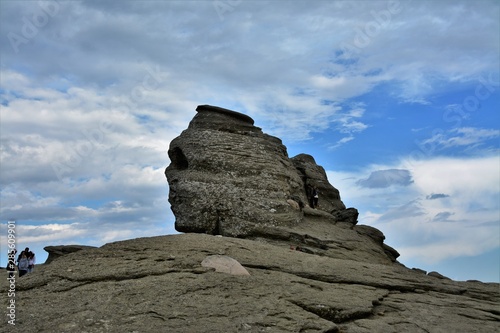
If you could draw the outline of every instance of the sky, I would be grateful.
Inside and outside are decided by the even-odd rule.
[[[186,129],[198,105],[210,104],[248,114],[264,132],[282,138],[290,157],[302,153],[311,154],[327,171],[330,183],[339,189],[345,205],[360,210],[359,224],[371,225],[385,233],[386,243],[400,252],[399,261],[408,267],[436,271],[455,280],[476,280],[500,283],[500,78],[500,3],[496,1],[320,1],[209,0],[205,1],[72,1],[54,0],[42,1],[0,0],[0,262],[4,267],[10,240],[19,249],[32,248],[41,264],[47,257],[44,246],[75,244],[99,246],[112,241],[176,233],[168,199],[168,185],[163,171],[170,162],[167,153],[170,141]]]

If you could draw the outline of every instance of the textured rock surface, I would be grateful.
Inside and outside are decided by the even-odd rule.
[[[328,333],[377,332],[498,332],[500,325],[500,299],[499,284],[488,284],[477,282],[459,282],[432,277],[396,264],[381,264],[310,254],[258,241],[198,234],[184,234],[130,240],[108,244],[100,248],[80,251],[55,259],[50,265],[43,265],[34,273],[17,279],[16,304],[16,329],[25,332],[76,332],[172,332],[181,333],[226,332]],[[231,256],[249,270],[250,276],[239,276],[216,272],[211,268],[202,267],[201,262],[209,255]],[[4,305],[8,280],[1,279],[1,298]],[[12,328],[2,324],[0,332],[11,332]]]
[[[300,154],[290,159],[300,175],[305,188],[309,186],[316,187],[319,193],[319,209],[329,212],[334,211],[343,210],[346,208],[341,200],[339,191],[329,183],[324,168],[316,164],[316,162],[312,156],[305,154]]]
[[[45,260],[45,264],[47,264],[51,262],[55,259],[61,256],[71,253],[79,251],[84,249],[95,248],[91,246],[79,245],[59,245],[57,246],[48,246],[44,247],[44,250],[48,252],[48,257],[46,261]]]
[[[75,252],[66,250],[79,247],[48,247],[52,254],[63,254],[32,273],[16,279],[16,330],[27,332],[90,332],[164,332],[187,333],[222,332],[321,333],[422,332],[500,332],[500,287],[499,283],[462,282],[452,281],[439,273],[407,268],[397,262],[398,252],[384,243],[384,234],[373,227],[357,224],[358,212],[353,208],[345,209],[338,191],[329,184],[324,171],[311,156],[303,155],[290,159],[279,139],[264,134],[247,116],[224,109],[202,106],[186,131],[172,142],[169,153],[172,162],[166,171],[170,187],[170,200],[176,219],[176,228],[181,231],[194,231],[199,233],[142,238],[108,244],[100,248],[80,248]],[[316,186],[320,193],[319,210],[307,206],[306,185]],[[8,279],[0,279],[1,302],[6,307]],[[232,275],[235,263],[250,275]],[[0,324],[0,332],[13,332],[13,327]],[[241,238],[213,236],[218,234],[236,236]]]
[[[206,267],[214,268],[216,272],[220,272],[229,274],[234,275],[249,275],[248,271],[237,261],[229,256],[221,255],[209,255],[201,262],[201,266]]]
[[[294,209],[286,201],[294,196],[301,197],[304,186],[286,152],[286,148],[279,139],[262,133],[260,128],[253,126],[253,120],[245,115],[228,110],[209,106],[198,106],[197,114],[183,133],[172,141],[168,152],[171,162],[166,172],[170,188],[169,200],[176,218],[175,226],[178,231],[187,232],[199,232],[232,236],[244,236],[252,229],[254,224],[273,226],[291,225],[299,223],[302,217],[301,212]],[[302,199],[306,200],[304,192]]]
[[[198,112],[185,131],[171,142],[168,153],[171,161],[165,172],[170,186],[169,202],[176,218],[175,227],[180,232],[195,232],[263,240],[284,246],[291,242],[299,242],[301,250],[320,255],[337,256],[370,262],[394,262],[399,255],[395,250],[383,244],[384,236],[379,230],[364,226],[355,226],[359,212],[353,208],[346,209],[340,197],[339,191],[329,183],[325,170],[317,164],[311,155],[302,154],[289,159],[286,148],[278,138],[263,133],[247,115],[207,105],[196,108]],[[318,210],[308,207],[308,187],[316,187],[320,195]],[[372,236],[378,232],[378,238]]]

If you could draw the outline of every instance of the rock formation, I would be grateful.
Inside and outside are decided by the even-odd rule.
[[[168,152],[171,162],[165,171],[170,187],[169,201],[176,219],[175,226],[178,231],[202,233],[263,240],[275,243],[299,242],[301,250],[322,255],[340,256],[360,260],[383,262],[394,262],[399,255],[394,249],[382,243],[385,237],[376,229],[366,226],[356,226],[358,213],[355,208],[347,209],[341,200],[339,191],[329,183],[325,170],[317,164],[312,156],[304,154],[289,158],[285,147],[280,139],[263,133],[249,116],[233,111],[213,106],[203,105],[197,108],[198,112],[185,131],[171,142]],[[320,196],[318,209],[312,209],[309,205],[308,189],[316,187]]]
[[[93,246],[75,245],[61,245],[57,246],[48,246],[44,247],[44,250],[48,252],[48,257],[46,261],[45,260],[45,264],[48,264],[58,257],[62,256],[85,249],[94,248]]]
[[[248,116],[228,110],[202,105],[188,129],[172,142],[169,151],[171,163],[166,172],[170,186],[170,200],[176,219],[176,228],[186,234],[141,238],[111,243],[97,248],[57,247],[46,247],[50,253],[64,254],[37,268],[35,272],[15,279],[15,329],[26,333],[37,332],[112,332],[173,332],[177,333],[234,332],[307,333],[500,332],[500,284],[453,281],[436,272],[427,273],[419,268],[409,269],[397,262],[398,252],[385,243],[382,231],[358,223],[358,210],[344,207],[338,191],[328,182],[324,171],[308,154],[289,158],[280,140],[263,133]],[[319,209],[309,208],[307,194],[308,185],[317,187],[321,195]],[[12,285],[8,279],[0,279],[0,292],[4,296]],[[14,328],[2,323],[0,332],[11,332]],[[1,300],[6,308],[5,296]]]
[[[374,263],[358,260],[321,256],[254,240],[189,233],[185,234],[135,239],[107,244],[100,248],[83,250],[56,259],[50,264],[41,266],[33,273],[16,279],[16,329],[27,333],[50,332],[81,333],[164,332],[187,333],[221,332],[228,333],[245,332],[298,333],[393,333],[498,332],[500,327],[500,312],[498,306],[500,300],[499,283],[459,282],[429,276],[421,271],[408,269],[398,264]],[[249,272],[249,276],[221,273],[200,264],[210,256],[227,256],[236,260]],[[3,306],[6,298],[7,278],[0,281]],[[0,332],[11,332],[12,328],[2,322]]]

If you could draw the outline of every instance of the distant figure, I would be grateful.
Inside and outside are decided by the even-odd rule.
[[[15,250],[11,250],[8,255],[8,261],[6,269],[7,269],[8,273],[8,278],[10,278],[14,277],[16,269],[15,260],[15,256],[17,252],[17,250],[13,249]]]
[[[314,188],[310,185],[308,184],[306,189],[307,193],[306,192],[309,203],[309,206],[312,208],[314,208],[314,201],[313,194]]]
[[[318,205],[319,195],[318,191],[316,187],[314,187],[312,191],[312,200],[313,204],[312,208],[317,208]]]
[[[27,256],[28,262],[28,273],[29,273],[33,272],[35,263],[36,263],[35,256],[35,254],[31,251],[30,250]]]
[[[28,268],[29,264],[27,256],[25,252],[26,251],[23,251],[20,256],[18,263],[19,277],[23,276],[24,275],[28,272]]]

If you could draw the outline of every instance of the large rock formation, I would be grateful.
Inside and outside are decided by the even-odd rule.
[[[476,282],[458,282],[430,276],[419,270],[412,270],[396,264],[385,264],[315,255],[259,241],[199,234],[184,234],[137,239],[111,243],[97,249],[82,250],[56,259],[49,265],[42,265],[33,273],[16,279],[16,328],[4,323],[0,326],[0,332],[94,333],[151,332],[196,333],[215,332],[234,333],[238,332],[303,333],[399,333],[498,332],[500,327],[500,298],[499,285]],[[238,261],[251,275],[236,275],[218,272],[201,264],[214,256],[226,256]],[[1,278],[0,283],[1,300],[6,312],[7,279]]]
[[[176,218],[175,227],[180,232],[195,232],[254,239],[261,239],[275,244],[280,243],[299,242],[301,250],[322,255],[337,256],[373,262],[393,262],[399,255],[395,250],[383,243],[384,237],[379,231],[367,226],[356,226],[358,213],[354,208],[347,209],[341,200],[339,191],[329,183],[325,170],[317,164],[312,156],[304,154],[289,158],[286,148],[278,138],[263,133],[250,117],[237,112],[207,105],[197,107],[198,112],[185,131],[171,142],[168,152],[171,162],[165,171],[170,187],[169,202]],[[309,205],[309,189],[314,187],[319,191],[319,207],[312,209]]]
[[[262,133],[248,116],[219,108],[202,106],[186,131],[172,142],[169,152],[172,162],[166,171],[170,185],[170,198],[178,230],[199,232],[185,234],[135,239],[107,244],[99,248],[58,247],[47,249],[60,256],[15,281],[0,278],[0,299],[7,310],[6,322],[14,316],[16,327],[0,324],[0,332],[63,332],[70,333],[173,332],[177,333],[234,332],[307,333],[500,332],[500,287],[499,283],[463,282],[453,281],[436,272],[427,273],[420,269],[408,269],[396,261],[398,252],[385,244],[383,233],[375,228],[357,224],[358,211],[353,208],[345,209],[337,190],[329,184],[324,171],[311,156],[301,155],[290,159],[280,140]],[[321,193],[319,210],[307,207],[307,185],[316,186]],[[6,298],[15,286],[15,310],[7,309]]]
[[[171,162],[166,172],[170,188],[169,202],[176,217],[175,227],[180,232],[199,232],[239,237],[247,236],[257,226],[295,226],[302,220],[302,212],[294,208],[287,200],[307,202],[304,182],[289,158],[285,147],[279,139],[263,133],[260,128],[254,126],[254,121],[246,115],[221,108],[204,105],[197,108],[197,114],[183,133],[172,141],[168,152]],[[335,205],[345,208],[337,194]],[[328,203],[329,208],[333,205]]]

